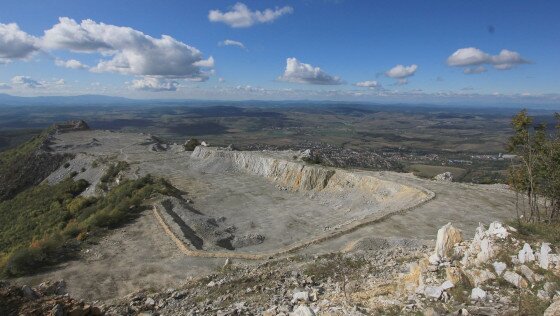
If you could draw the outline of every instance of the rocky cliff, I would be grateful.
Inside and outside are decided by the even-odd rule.
[[[309,192],[308,191],[343,194],[347,193],[356,194],[378,201],[391,197],[396,198],[414,195],[420,197],[428,194],[420,189],[380,179],[365,172],[356,172],[330,168],[319,165],[305,163],[296,158],[298,153],[289,151],[277,152],[273,155],[266,152],[248,151],[235,151],[199,146],[191,153],[191,158],[208,160],[221,159],[229,161],[235,169],[266,178],[281,187],[293,191]]]

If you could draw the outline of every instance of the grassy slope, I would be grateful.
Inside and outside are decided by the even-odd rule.
[[[40,185],[29,189],[19,194],[15,198],[0,203],[0,272],[6,276],[14,276],[37,272],[39,268],[58,263],[74,251],[68,245],[78,245],[90,235],[95,235],[107,228],[119,226],[133,218],[144,209],[143,202],[154,194],[175,194],[175,190],[165,181],[147,176],[141,179],[124,181],[100,198],[85,198],[78,195],[90,184],[82,180],[76,181],[69,178],[56,185]]]
[[[55,130],[53,126],[32,139],[14,148],[0,153],[0,201],[11,199],[17,194],[24,190],[40,183],[49,174],[58,168],[68,157],[60,154],[53,154],[40,150],[43,145],[47,142],[50,134]]]

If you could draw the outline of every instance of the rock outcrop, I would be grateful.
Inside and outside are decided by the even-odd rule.
[[[453,177],[451,173],[452,172],[446,172],[439,174],[434,177],[434,180],[444,182],[451,182],[453,181]]]

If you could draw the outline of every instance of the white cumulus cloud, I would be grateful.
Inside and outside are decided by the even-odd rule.
[[[482,66],[478,66],[474,67],[468,67],[464,68],[463,73],[466,74],[478,74],[483,73],[487,71],[486,67]]]
[[[415,64],[408,66],[404,66],[399,64],[384,73],[388,77],[396,79],[404,79],[413,75],[414,75],[418,68],[419,67]]]
[[[43,86],[43,84],[35,80],[28,76],[14,76],[11,80],[12,84],[34,89],[34,88],[38,88]]]
[[[227,39],[218,43],[219,46],[235,46],[246,50],[246,49],[245,45],[241,42],[233,40]]]
[[[142,77],[144,78],[137,79],[132,81],[131,87],[136,90],[149,91],[153,92],[168,91],[176,91],[178,86],[178,82],[174,80],[167,79],[155,77]]]
[[[73,69],[85,69],[89,68],[88,66],[83,64],[79,61],[74,59],[66,60],[56,59],[55,62],[56,65],[62,67]]]
[[[468,74],[482,73],[487,69],[481,65],[492,65],[495,69],[504,70],[510,69],[518,65],[530,63],[517,52],[511,51],[503,48],[498,55],[492,55],[474,47],[460,48],[447,58],[447,65],[455,67],[466,67],[463,73]],[[474,66],[480,66],[478,67],[472,67]]]
[[[72,19],[63,16],[56,25],[46,31],[42,39],[42,46],[46,49],[55,50],[59,49],[87,53],[101,53],[105,58],[89,70],[96,72],[110,72],[130,75],[149,76],[182,79],[207,80],[208,74],[200,68],[212,67],[214,63],[213,58],[203,59],[202,53],[197,49],[166,35],[156,38],[152,37],[132,28],[99,23],[92,20],[84,20],[79,23]]]
[[[272,9],[266,9],[263,11],[257,11],[259,10],[252,11],[244,4],[239,2],[234,5],[230,11],[224,12],[217,10],[213,10],[209,11],[208,18],[211,22],[222,22],[234,28],[238,28],[249,27],[255,24],[262,23],[269,23],[277,19],[283,15],[293,13],[293,8],[288,6]]]
[[[16,23],[4,24],[0,23],[0,63],[6,63],[16,59],[27,59],[31,57],[33,53],[39,50],[37,43],[37,39],[21,30]]]
[[[363,81],[355,83],[354,85],[359,87],[372,88],[380,88],[381,86],[381,84],[377,81],[373,80],[369,80],[367,81]]]
[[[299,83],[304,83],[322,85],[337,85],[343,83],[341,79],[336,76],[332,76],[326,73],[318,67],[313,67],[312,65],[299,62],[296,58],[287,58],[286,68],[283,75],[278,78],[279,80],[288,82]]]

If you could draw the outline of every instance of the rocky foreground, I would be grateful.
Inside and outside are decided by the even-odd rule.
[[[495,222],[487,228],[481,225],[472,240],[464,240],[461,231],[449,224],[438,230],[435,249],[413,240],[368,238],[354,244],[343,254],[334,254],[317,257],[294,257],[253,265],[227,260],[222,270],[210,276],[188,280],[182,288],[162,290],[144,290],[110,302],[94,302],[90,304],[70,298],[64,291],[64,281],[45,283],[36,288],[11,286],[3,282],[0,291],[0,315],[138,315],[398,315],[560,315],[560,256],[549,243],[520,237],[514,228]]]

